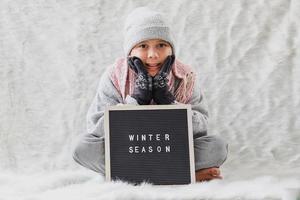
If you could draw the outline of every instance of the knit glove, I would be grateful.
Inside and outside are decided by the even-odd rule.
[[[128,60],[128,64],[130,68],[134,70],[137,74],[137,80],[136,78],[133,94],[131,95],[134,99],[135,98],[139,105],[149,105],[152,99],[152,78],[148,73],[141,60],[137,57],[129,57]]]
[[[174,102],[175,101],[175,97],[174,96],[169,90],[168,81],[167,77],[171,70],[173,62],[174,62],[175,58],[174,54],[170,56],[168,56],[162,66],[161,69],[158,74],[153,77],[153,100],[158,104],[170,104]]]

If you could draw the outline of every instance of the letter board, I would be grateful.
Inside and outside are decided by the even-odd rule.
[[[163,185],[184,184],[195,183],[195,178],[194,155],[191,116],[191,109],[190,105],[149,105],[147,106],[111,106],[107,108],[105,115],[105,156],[106,180],[122,180],[133,183],[140,183],[144,181],[154,184]]]

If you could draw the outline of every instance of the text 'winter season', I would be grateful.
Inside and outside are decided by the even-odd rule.
[[[163,141],[170,141],[170,134],[129,134],[129,141],[132,142],[139,142],[145,144],[145,145],[138,146],[138,145],[133,146],[129,146],[129,153],[154,153],[152,152],[163,153],[161,152],[167,153],[171,152],[171,148],[170,145],[165,145],[159,144]],[[147,142],[147,146],[146,144]]]

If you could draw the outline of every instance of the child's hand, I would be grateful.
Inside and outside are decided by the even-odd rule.
[[[171,55],[172,56],[168,56],[163,64],[161,69],[158,74],[154,76],[153,81],[153,97],[154,101],[158,104],[170,104],[174,102],[175,101],[175,97],[174,96],[169,90],[168,81],[167,77],[170,72],[175,59],[175,56]]]
[[[133,94],[131,96],[136,99],[137,103],[141,105],[149,105],[152,99],[152,78],[148,73],[145,68],[142,61],[137,57],[129,57],[128,60],[128,64],[130,68],[134,70],[137,74],[138,76],[135,82],[135,85]]]

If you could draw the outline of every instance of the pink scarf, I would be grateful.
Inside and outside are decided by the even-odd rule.
[[[173,65],[172,70],[168,77],[169,82],[168,84],[175,97],[177,101],[184,104],[188,102],[191,98],[194,86],[195,78],[195,74],[189,66],[182,63],[176,59]],[[110,76],[113,83],[116,88],[121,95],[124,101],[127,95],[131,95],[133,92],[135,80],[137,75],[132,69],[128,67],[127,62],[125,58],[119,58],[115,63],[111,72]],[[181,79],[178,87],[174,89],[175,78]]]

